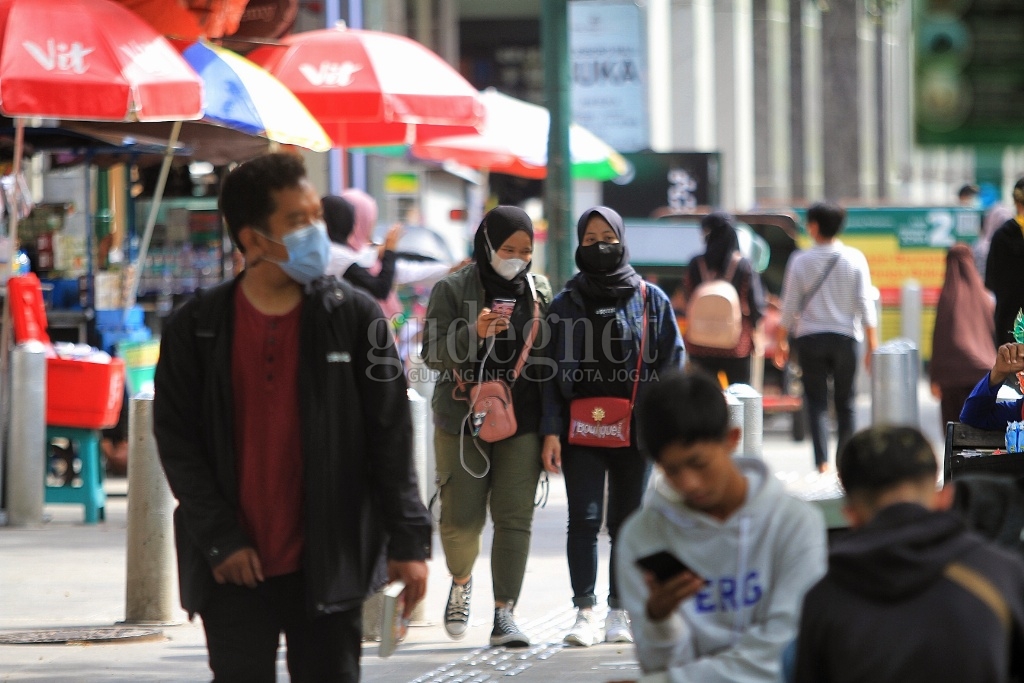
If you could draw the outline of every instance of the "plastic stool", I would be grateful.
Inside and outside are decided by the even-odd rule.
[[[100,441],[101,435],[99,430],[48,425],[46,431],[47,457],[51,458],[55,440],[64,439],[70,441],[66,462],[65,472],[55,475],[64,479],[59,485],[52,481],[54,475],[49,467],[45,493],[45,503],[58,503],[81,504],[85,506],[85,524],[93,524],[105,519],[105,507],[104,472],[100,455]],[[73,464],[76,458],[80,463],[80,470],[75,472]],[[80,486],[73,485],[75,479],[80,479]]]

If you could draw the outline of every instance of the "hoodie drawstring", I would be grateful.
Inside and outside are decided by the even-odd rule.
[[[750,547],[750,535],[751,519],[749,515],[743,515],[739,521],[739,536],[736,583],[735,587],[737,608],[734,614],[732,640],[732,645],[736,644],[747,624],[744,607],[745,583],[748,567]]]

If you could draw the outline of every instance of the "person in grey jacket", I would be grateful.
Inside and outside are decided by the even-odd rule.
[[[639,409],[641,442],[664,476],[643,506],[628,519],[621,531],[616,558],[622,602],[632,618],[643,683],[773,683],[778,680],[782,649],[796,636],[803,595],[825,572],[826,536],[822,515],[814,506],[789,495],[760,459],[732,456],[741,436],[739,427],[730,427],[726,399],[717,380],[701,371],[667,375],[651,388]],[[679,571],[658,576],[644,558],[664,551],[673,554],[683,565]]]
[[[431,520],[419,496],[412,456],[412,430],[403,369],[380,307],[367,295],[334,278],[322,278],[329,248],[317,193],[308,180],[300,156],[273,153],[238,166],[224,181],[219,205],[233,240],[244,254],[247,266],[239,278],[197,295],[174,314],[164,327],[155,378],[154,429],[160,458],[178,505],[174,517],[183,608],[202,617],[211,668],[217,681],[274,681],[280,632],[287,636],[287,662],[292,681],[353,683],[359,680],[362,605],[383,558],[388,579],[404,581],[406,617],[424,595],[431,538]]]
[[[432,290],[424,323],[422,355],[429,368],[440,372],[432,397],[437,488],[441,506],[439,529],[447,565],[453,579],[444,615],[444,627],[452,639],[464,638],[469,625],[473,566],[480,552],[482,532],[489,509],[494,528],[491,556],[494,620],[489,643],[514,647],[527,647],[531,641],[514,622],[513,610],[519,599],[528,557],[536,489],[541,471],[539,426],[541,367],[535,362],[542,337],[541,325],[552,295],[547,279],[529,272],[533,248],[533,225],[526,212],[514,206],[498,206],[486,214],[475,234],[473,263],[440,280]],[[478,382],[500,380],[509,385],[517,429],[513,435],[490,443],[478,438],[478,414],[466,400]],[[526,358],[523,374],[515,376],[518,359]],[[531,328],[539,332],[529,348],[526,343]]]

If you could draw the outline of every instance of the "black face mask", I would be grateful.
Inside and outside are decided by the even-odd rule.
[[[580,266],[585,272],[604,273],[613,271],[620,264],[624,251],[624,245],[620,243],[611,243],[599,242],[585,246],[579,246],[577,250],[577,258]]]

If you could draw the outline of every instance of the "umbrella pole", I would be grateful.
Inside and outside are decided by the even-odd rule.
[[[2,329],[0,329],[0,436],[0,470],[2,470],[8,449],[7,440],[10,423],[10,395],[11,391],[9,367],[10,345],[13,328],[10,309],[10,298],[6,290],[6,281],[12,272],[8,271],[1,280],[5,283],[4,299],[2,313]],[[24,118],[14,117],[15,131],[13,173],[16,181],[21,169],[21,158],[24,147]],[[15,201],[13,209],[8,212],[10,233],[10,256],[13,261],[17,240],[17,230],[19,221],[17,195],[18,185],[15,181]],[[5,500],[4,487],[0,485],[0,503]],[[8,262],[7,268],[12,268],[12,263]],[[1,518],[0,523],[6,523]],[[0,509],[5,507],[1,504]]]
[[[177,144],[182,124],[180,120],[174,122],[165,152],[161,168],[141,242],[135,268],[132,273],[131,284],[128,290],[125,301],[125,311],[134,306],[138,289],[148,250],[151,240],[174,153],[174,149]]]

